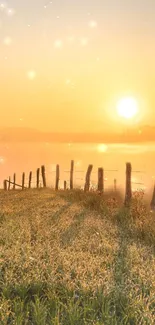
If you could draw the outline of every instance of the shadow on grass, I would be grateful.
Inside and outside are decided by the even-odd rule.
[[[94,211],[101,212],[103,215],[103,212],[108,213],[109,207],[115,207],[120,208],[121,205],[122,207],[123,202],[123,198],[122,193],[118,191],[114,192],[113,190],[105,191],[104,193],[100,193],[95,191],[85,192],[81,190],[71,190],[73,191],[67,190],[69,191],[63,191],[59,192],[60,197],[68,201],[69,202],[75,203],[75,202],[88,209]]]
[[[121,208],[115,215],[111,215],[108,211],[108,218],[117,225],[119,246],[114,262],[114,272],[113,270],[114,285],[109,294],[105,293],[104,287],[98,287],[94,293],[89,288],[82,289],[78,282],[76,291],[69,289],[67,284],[63,279],[63,274],[53,283],[32,283],[19,286],[4,285],[0,281],[0,291],[1,307],[0,314],[1,324],[17,324],[24,325],[28,324],[39,325],[95,325],[133,325],[154,324],[155,319],[151,318],[143,312],[143,304],[145,310],[145,301],[141,300],[137,306],[131,295],[131,286],[128,284],[132,282],[130,274],[131,267],[130,262],[127,257],[128,247],[132,241],[144,243],[143,244],[153,246],[155,241],[154,237],[150,237],[153,225],[153,217],[147,224],[145,215],[144,221],[140,214],[138,222],[136,212],[125,208]],[[75,215],[73,223],[66,229],[61,238],[61,244],[63,248],[66,245],[71,244],[77,235],[76,232],[83,224],[85,216],[85,209],[79,214]],[[79,198],[86,209],[97,211],[102,214],[106,210],[103,198],[95,196],[83,197],[80,192]],[[61,216],[69,207],[76,198],[71,196],[68,204],[64,206],[51,216],[51,222],[57,222]],[[152,316],[155,307],[153,302],[149,302],[149,311],[152,311]],[[143,287],[141,292],[145,291],[146,295],[145,298],[149,298],[149,289]],[[58,273],[62,271],[60,266]]]
[[[128,283],[133,281],[130,277],[130,262],[127,257],[128,246],[132,240],[128,228],[131,221],[126,210],[122,210],[116,217],[115,222],[117,221],[119,246],[114,262],[114,268],[113,273],[114,281],[114,285],[111,291],[107,294],[105,289],[101,286],[94,291],[90,290],[89,287],[84,290],[77,281],[76,290],[70,289],[63,279],[63,272],[53,283],[45,282],[32,283],[13,286],[0,283],[1,317],[1,324],[17,324],[24,325],[28,324],[39,325],[94,325],[127,325],[152,324],[153,316],[152,319],[143,312],[143,305],[146,302],[142,300],[138,306],[131,297],[130,287]],[[82,225],[85,215],[85,209],[80,215],[75,215],[73,224],[77,222]],[[149,290],[143,286],[140,295],[145,289],[145,294],[144,300],[149,297]],[[69,226],[66,235],[73,240],[71,233],[73,229]],[[150,301],[149,308],[153,315],[154,307],[154,301]],[[62,245],[66,244],[64,237],[62,235]],[[61,274],[61,265],[57,272]]]
[[[141,244],[153,249],[152,250],[152,251],[155,256],[155,215],[151,213],[148,209],[143,206],[142,210],[138,210],[135,201],[133,205],[130,209],[124,207],[120,209],[120,211],[110,220],[116,224],[117,224],[119,230],[123,231],[124,235],[124,238],[128,238],[133,242],[137,244]]]
[[[115,310],[115,314],[118,321],[118,323],[123,324],[139,324],[134,321],[136,321],[133,308],[130,308],[130,302],[129,293],[127,289],[127,281],[130,277],[130,264],[127,258],[127,253],[128,245],[130,241],[127,234],[124,231],[126,223],[125,219],[122,220],[118,213],[116,221],[115,222],[117,223],[118,233],[118,238],[119,246],[114,262],[114,270],[113,274],[114,282],[114,286],[112,292],[112,299],[113,307]],[[128,315],[130,315],[130,319],[127,319]]]
[[[61,217],[64,212],[67,211],[71,204],[72,203],[67,203],[69,204],[64,205],[57,211],[52,214],[52,212],[50,218],[48,218],[48,226],[50,227],[51,225],[59,223]],[[38,230],[35,228],[35,224],[32,221],[34,220],[30,219],[31,233],[31,240],[30,240],[32,245],[34,245],[37,239],[38,234]],[[48,217],[49,215],[49,210],[48,212]],[[44,216],[46,219],[46,214]],[[46,224],[47,226],[47,221]]]
[[[53,214],[51,214],[51,222],[56,222],[60,220],[58,219],[60,219],[62,214],[66,211],[68,210],[68,209],[71,205],[71,203],[67,203],[69,204],[64,205],[61,207],[60,207],[58,211],[57,211]]]
[[[113,272],[114,284],[113,288],[111,292],[111,304],[113,307],[118,324],[131,324],[135,325],[142,324],[154,324],[155,320],[154,310],[155,306],[154,300],[151,300],[150,296],[151,288],[151,284],[145,284],[136,277],[133,279],[131,275],[131,267],[132,269],[131,261],[128,255],[128,249],[130,245],[133,241],[137,243],[140,239],[143,244],[148,245],[148,241],[145,240],[145,238],[141,237],[141,232],[133,231],[133,224],[134,220],[130,210],[126,208],[122,208],[119,212],[115,217],[115,224],[117,224],[118,232],[118,238],[119,246],[114,262],[114,270]],[[146,299],[148,302],[149,308],[149,312],[147,315],[145,311],[146,307]],[[137,290],[135,289],[140,288]]]
[[[67,247],[72,244],[80,232],[83,222],[84,222],[86,210],[84,210],[79,213],[78,213],[74,216],[74,220],[65,231],[61,234],[60,239],[60,246],[64,248]]]

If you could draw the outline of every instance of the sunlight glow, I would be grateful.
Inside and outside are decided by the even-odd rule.
[[[15,12],[16,11],[12,8],[7,9],[7,12],[6,12],[9,17],[10,15],[10,17],[14,16]]]
[[[136,115],[137,115],[138,111],[138,106],[137,102],[134,98],[130,97],[127,97],[122,99],[118,102],[117,107],[117,111],[118,115],[127,119],[131,119],[132,118]]]
[[[98,152],[102,152],[102,153],[107,151],[108,147],[106,144],[99,144],[97,148]]]
[[[27,72],[27,75],[28,79],[33,80],[34,80],[36,76],[36,72],[33,70],[31,70]]]
[[[7,8],[7,7],[6,3],[1,3],[0,6],[0,10],[2,11]]]
[[[9,37],[5,37],[3,43],[8,46],[12,43],[12,39]]]
[[[88,38],[83,38],[80,40],[81,46],[86,46],[88,43]]]
[[[0,157],[0,164],[4,164],[5,160],[5,158],[1,156]]]
[[[62,48],[63,44],[62,40],[58,39],[54,42],[54,47],[56,48],[60,48],[58,49]]]
[[[89,23],[89,27],[92,28],[96,28],[97,26],[97,22],[93,20],[92,19]]]

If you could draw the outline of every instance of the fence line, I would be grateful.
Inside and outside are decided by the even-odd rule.
[[[64,190],[71,189],[75,188],[74,184],[74,180],[84,181],[83,189],[86,192],[95,187],[98,192],[104,193],[105,187],[105,183],[107,179],[105,176],[105,172],[118,172],[118,169],[106,169],[99,167],[97,171],[93,171],[93,165],[89,164],[85,177],[75,177],[75,173],[84,173],[84,170],[74,170],[74,160],[71,160],[70,170],[66,170],[63,172],[70,175],[63,182],[63,186]],[[25,177],[25,173],[23,171],[21,179],[21,185],[16,180],[16,173],[13,174],[13,180],[11,180],[11,176],[7,179],[4,180],[3,185],[5,191],[10,190],[14,190],[19,187],[23,190],[30,188],[33,186],[37,188],[42,187],[47,188],[47,182],[46,178],[48,174],[55,173],[55,190],[60,189],[60,167],[57,163],[56,170],[47,173],[44,165],[37,169],[35,175],[33,175],[32,171],[29,172],[29,176]],[[132,173],[146,173],[143,171],[132,170],[131,163],[126,163],[126,175],[125,190],[125,194],[124,205],[129,207],[132,197],[132,184],[139,185],[145,185],[141,182],[136,182],[132,181]],[[154,186],[153,194],[151,202],[151,209],[155,209],[155,188]],[[116,192],[118,188],[117,187],[117,180],[115,177],[113,180],[113,191]],[[91,181],[91,175],[96,173],[97,179],[97,185],[95,181]],[[11,187],[12,184],[12,189]]]

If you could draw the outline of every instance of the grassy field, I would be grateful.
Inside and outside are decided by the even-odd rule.
[[[112,325],[131,324],[136,325],[155,324],[155,215],[147,210],[138,199],[134,199],[130,210],[121,206],[121,199],[118,195],[118,201],[114,201],[107,195],[104,200],[100,195],[92,193],[85,194],[79,191],[55,191],[48,189],[0,192],[0,324],[33,325],[92,325]]]

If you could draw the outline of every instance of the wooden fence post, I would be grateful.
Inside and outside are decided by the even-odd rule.
[[[16,184],[15,186],[16,182],[16,174],[14,172],[13,179],[13,190],[15,190]]]
[[[98,168],[98,190],[99,192],[103,192],[104,190],[104,172],[103,168]]]
[[[43,182],[43,187],[46,187],[46,178],[45,171],[45,167],[43,164],[41,167],[42,178]]]
[[[22,190],[24,190],[25,180],[25,173],[23,171],[22,178]]]
[[[3,184],[4,186],[4,190],[7,191],[7,180],[4,180]]]
[[[115,193],[117,189],[117,181],[118,180],[114,179],[114,189]]]
[[[64,182],[64,190],[66,190],[67,186],[67,182],[65,180]]]
[[[74,165],[74,160],[71,160],[71,164],[70,177],[70,188],[72,191],[73,187],[73,179]]]
[[[152,211],[155,210],[155,184],[154,186],[152,198],[150,205]]]
[[[29,176],[29,186],[27,187],[31,188],[32,175],[32,171],[30,171]]]
[[[85,184],[84,189],[85,193],[87,191],[89,191],[90,183],[90,176],[92,171],[93,165],[89,165],[87,171],[85,179]]]
[[[39,180],[40,172],[40,168],[37,168],[36,175],[36,187],[39,188]]]
[[[8,190],[10,190],[11,182],[10,184],[11,180],[11,177],[9,177],[9,181],[8,184],[9,182],[8,186]]]
[[[131,178],[131,172],[132,170],[131,163],[126,163],[126,183],[125,196],[125,200],[124,202],[125,206],[129,206],[131,202],[132,196]]]
[[[58,190],[59,186],[59,183],[60,171],[58,163],[56,166],[56,179],[55,190]]]

